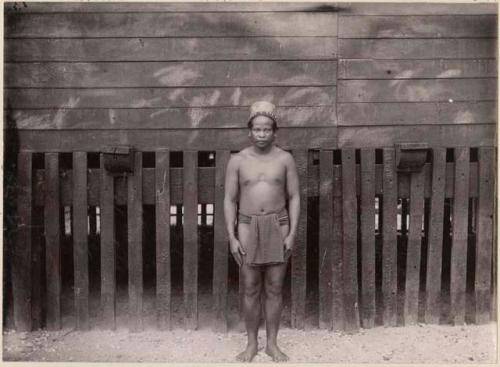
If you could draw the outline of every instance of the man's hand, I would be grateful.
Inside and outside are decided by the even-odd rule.
[[[230,251],[238,265],[239,266],[241,267],[243,261],[242,256],[246,254],[240,242],[237,238],[233,238],[229,240],[230,242]]]
[[[287,261],[291,255],[295,240],[295,236],[290,234],[284,240],[284,253],[285,261]]]

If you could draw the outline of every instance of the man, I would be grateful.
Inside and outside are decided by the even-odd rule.
[[[226,174],[224,208],[226,224],[230,242],[230,251],[240,267],[240,273],[243,278],[244,290],[243,309],[248,340],[247,348],[237,356],[237,360],[250,363],[257,353],[258,345],[257,340],[261,307],[261,291],[264,290],[265,298],[264,308],[265,312],[267,343],[265,351],[275,362],[285,361],[289,358],[281,351],[277,344],[277,336],[282,308],[282,289],[288,261],[294,244],[300,209],[298,178],[294,160],[291,154],[274,145],[277,128],[277,120],[274,112],[275,106],[268,102],[263,101],[252,104],[248,126],[252,145],[232,156],[228,163]],[[235,233],[235,225],[237,219],[238,225],[237,237]],[[288,210],[285,208],[288,200]]]

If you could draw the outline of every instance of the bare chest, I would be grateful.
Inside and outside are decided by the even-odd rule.
[[[286,172],[286,168],[283,163],[274,161],[262,162],[255,160],[250,160],[243,163],[240,167],[239,176],[240,174],[240,184],[244,185],[250,185],[261,182],[279,185],[285,183]]]

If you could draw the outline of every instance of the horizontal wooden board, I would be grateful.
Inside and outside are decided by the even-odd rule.
[[[211,128],[240,128],[246,126],[249,115],[248,108],[224,108],[157,109],[46,109],[16,110],[11,111],[11,116],[17,128],[34,130],[85,129],[103,130],[118,129],[148,129]],[[308,126],[331,126],[336,124],[336,115],[334,107],[281,107],[279,111],[279,126],[303,127]]]
[[[415,126],[388,126],[350,127],[344,126],[338,127],[338,148],[351,147],[391,147],[397,142],[424,142],[430,145],[443,147],[462,146],[495,146],[496,124],[488,124],[486,125],[445,125],[441,126],[437,125]]]
[[[336,83],[336,62],[328,61],[213,61],[209,62],[147,62],[91,63],[4,63],[5,87],[68,87],[72,88],[123,87],[179,87],[212,86],[305,86],[331,85]]]
[[[5,61],[73,61],[84,62],[107,61],[165,61],[216,60],[267,60],[271,59],[284,60],[296,59],[307,60],[336,58],[337,39],[333,37],[323,37],[315,39],[308,37],[251,37],[247,38],[121,38],[85,39],[6,39],[5,44]]]
[[[49,131],[45,130],[22,130],[18,132],[19,144],[20,149],[26,150],[48,152],[68,152],[82,150],[90,152],[100,152],[104,146],[125,145],[131,145],[141,151],[151,151],[161,148],[167,148],[171,150],[182,150],[186,148],[203,150],[209,148],[213,150],[221,149],[232,150],[239,150],[243,147],[249,145],[247,128],[236,129],[228,128],[227,129],[167,130],[163,129],[147,130],[93,130],[87,129],[78,131],[70,130]],[[285,128],[280,129],[276,140],[277,144],[286,149],[305,146],[311,149],[318,148],[334,148],[336,140],[336,127],[310,128],[306,129],[300,128]]]
[[[411,79],[430,78],[434,79],[449,78],[470,78],[493,77],[497,77],[497,64],[496,60],[490,59],[464,60],[396,60],[392,61],[378,60],[341,59],[338,66],[339,70],[338,79]],[[396,80],[393,85],[397,85]]]
[[[353,15],[339,17],[339,38],[450,38],[473,37],[496,37],[497,31],[497,18],[493,15],[477,15],[473,16],[465,15],[435,15],[415,16],[411,15],[405,16],[361,16]]]
[[[337,15],[333,13],[304,13],[300,12],[280,13],[211,13],[205,12],[168,14],[170,13],[93,13],[83,12],[81,13],[50,13],[40,14],[28,13],[24,14],[10,13],[5,17],[5,37],[27,38],[48,37],[59,37],[63,38],[80,37],[90,38],[97,37],[226,37],[249,36],[337,36]]]
[[[404,103],[338,103],[338,117],[339,125],[353,126],[382,125],[410,125],[439,124],[443,125],[450,124],[474,124],[495,123],[497,118],[496,102],[439,102],[435,103],[431,102],[424,102]]]
[[[487,38],[485,39],[339,39],[339,58],[360,59],[366,58],[381,59],[449,59],[458,58],[462,59],[475,58],[496,58],[496,39]]]
[[[477,79],[466,79],[402,80],[341,80],[338,84],[338,102],[432,102],[467,101],[495,101],[497,97],[497,80],[494,78],[479,78]]]
[[[340,10],[341,14],[345,14],[352,15],[356,14],[363,15],[436,15],[440,14],[444,15],[457,14],[473,15],[478,14],[497,14],[497,6],[494,4],[476,3],[433,3],[423,2],[419,3],[413,2],[401,3],[391,2],[383,3],[375,2],[371,3],[353,2],[351,3],[339,3]]]
[[[189,107],[222,107],[235,106],[248,107],[253,103],[260,100],[266,100],[278,106],[331,106],[335,104],[336,92],[336,86],[326,87],[240,87],[186,88],[122,88],[118,90],[110,88],[70,89],[45,89],[41,88],[19,89],[4,89],[4,107],[16,109],[33,108],[59,108],[63,107],[92,108],[166,108]]]

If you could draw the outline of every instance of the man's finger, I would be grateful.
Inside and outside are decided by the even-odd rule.
[[[241,266],[241,256],[237,251],[234,253],[232,253],[233,257],[234,258],[238,265],[239,266]]]
[[[246,255],[246,253],[241,245],[238,247],[239,252],[243,255]]]

